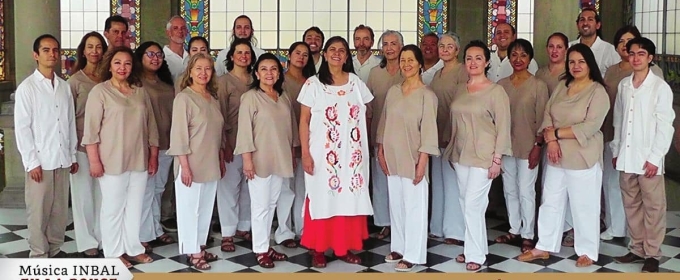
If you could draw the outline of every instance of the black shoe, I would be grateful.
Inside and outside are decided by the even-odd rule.
[[[58,253],[50,257],[51,258],[68,258],[69,256],[68,254],[62,251],[59,251]]]
[[[659,271],[659,260],[658,260],[654,258],[648,258],[644,260],[644,264],[642,268],[641,272],[646,273],[654,273]]]
[[[645,261],[645,259],[634,254],[630,252],[629,253],[623,256],[614,258],[615,262],[624,264],[633,263],[641,263]]]
[[[161,221],[162,228],[166,231],[164,232],[177,232],[177,222],[175,218],[170,218],[170,219],[163,221]]]
[[[217,222],[213,224],[212,229],[211,227],[212,232],[219,233],[221,233],[221,224],[218,222]]]

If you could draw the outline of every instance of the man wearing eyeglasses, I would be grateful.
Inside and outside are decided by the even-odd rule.
[[[164,46],[163,51],[165,54],[165,59],[167,62],[174,81],[176,82],[181,74],[185,70],[184,63],[184,59],[188,56],[188,52],[184,49],[184,45],[188,30],[186,21],[182,17],[175,15],[170,19],[166,25],[166,34],[169,40],[168,45]]]

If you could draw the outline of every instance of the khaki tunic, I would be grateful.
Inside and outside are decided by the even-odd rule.
[[[560,82],[546,106],[543,123],[539,130],[540,132],[546,127],[552,126],[556,128],[571,127],[577,139],[558,139],[562,156],[557,164],[547,161],[552,166],[573,170],[583,170],[591,168],[598,162],[602,165],[603,149],[603,137],[600,128],[610,107],[608,98],[605,88],[596,82],[571,97],[567,95],[568,88],[565,86],[565,82]]]
[[[132,95],[126,96],[111,85],[110,80],[95,86],[90,92],[86,105],[84,134],[81,145],[99,144],[100,159],[103,165],[105,174],[118,175],[128,171],[144,171],[148,170],[149,147],[158,147],[158,132],[154,114],[149,96],[143,87],[133,87]]]
[[[508,95],[510,103],[511,117],[511,139],[513,156],[520,159],[528,159],[530,153],[534,146],[536,136],[541,134],[537,132],[542,123],[546,104],[549,98],[547,85],[542,80],[530,75],[529,79],[525,80],[519,87],[515,87],[512,83],[509,77],[500,80],[498,84],[502,86]]]
[[[283,90],[288,96],[292,103],[293,109],[295,116],[295,123],[299,126],[301,110],[301,104],[297,99],[299,95],[303,85],[292,79],[286,79],[283,84]],[[301,148],[299,146],[295,148],[295,157],[300,159],[302,155]],[[299,135],[299,131],[292,132]]]
[[[381,113],[382,113],[385,100],[387,93],[392,86],[396,84],[400,84],[404,80],[400,71],[394,75],[390,75],[386,68],[382,68],[379,66],[371,69],[368,80],[366,84],[374,97],[373,101],[367,104],[367,117],[371,119],[369,138],[371,147],[375,145],[375,138],[376,136]]]
[[[240,79],[228,72],[225,74],[217,78],[218,89],[217,94],[224,120],[224,127],[228,149],[233,149],[235,148],[238,129],[239,109],[242,95],[249,90],[249,85],[252,81],[244,84]]]
[[[468,79],[468,74],[463,64],[460,64],[455,68],[446,73],[442,73],[442,69],[436,72],[430,86],[435,93],[438,99],[437,118],[437,125],[439,137],[439,147],[445,149],[451,137],[451,130],[450,107],[452,101],[459,84],[465,84]]]
[[[150,98],[154,113],[154,116],[157,123],[159,138],[159,150],[168,150],[170,143],[170,133],[172,118],[173,102],[175,95],[173,87],[159,80],[155,81],[142,78],[142,82],[143,86]]]
[[[75,104],[75,115],[77,139],[77,151],[86,152],[86,148],[80,144],[84,133],[85,112],[85,108],[89,93],[97,83],[91,79],[81,70],[71,76],[68,81]]]
[[[251,89],[242,95],[240,105],[238,119],[239,130],[234,151],[235,155],[251,152],[257,176],[265,178],[271,175],[275,175],[287,178],[293,177],[293,159],[292,148],[299,145],[298,134],[293,132],[298,130],[295,122],[290,99],[285,92],[279,96],[278,101],[274,101],[265,93],[260,90]]]
[[[557,85],[561,80],[560,79],[564,73],[564,70],[560,75],[556,76],[551,75],[550,70],[548,66],[543,66],[545,67],[541,67],[536,73],[535,76],[547,84],[549,91],[549,96],[551,96],[555,89]]]
[[[390,174],[415,180],[415,171],[421,152],[436,156],[440,154],[438,146],[438,138],[436,118],[437,110],[437,97],[427,85],[415,90],[405,97],[401,85],[399,84],[390,87],[380,119],[375,143],[383,144],[385,157]]]
[[[624,78],[630,76],[633,72],[632,68],[628,70],[624,70],[619,67],[619,63],[608,68],[604,76],[604,81],[607,86],[606,90],[609,97],[611,110],[609,110],[601,129],[603,133],[603,138],[605,143],[611,142],[614,138],[613,115],[613,111],[619,84]],[[650,68],[652,73],[663,79],[663,70],[656,65],[655,65]]]
[[[179,174],[179,168],[180,164],[178,155],[187,155],[190,169],[193,177],[193,182],[202,183],[217,181],[221,178],[219,152],[222,144],[223,130],[223,120],[218,101],[212,97],[208,100],[190,88],[184,88],[176,97],[173,104],[172,127],[170,141],[170,147],[166,154],[175,156],[174,163],[174,174]]]
[[[500,85],[494,84],[474,93],[469,93],[466,84],[460,84],[451,106],[452,133],[450,142],[445,152],[445,156],[451,162],[467,166],[487,169],[491,167],[494,154],[512,156],[510,109],[508,96]]]

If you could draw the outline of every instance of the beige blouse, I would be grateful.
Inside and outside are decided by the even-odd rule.
[[[425,153],[436,156],[440,154],[438,147],[438,138],[436,118],[437,110],[437,97],[427,85],[415,90],[405,96],[400,83],[391,87],[387,95],[384,108],[380,118],[376,138],[376,143],[383,144],[385,158],[390,174],[415,180],[415,170],[420,154]]]
[[[521,159],[528,159],[530,153],[534,146],[538,130],[542,123],[544,114],[545,106],[549,98],[547,85],[543,81],[531,75],[530,78],[524,81],[519,87],[515,87],[512,83],[509,77],[500,80],[498,84],[502,86],[508,95],[510,103],[511,119],[511,133],[512,153],[514,157]]]
[[[223,120],[218,101],[212,97],[208,100],[188,87],[176,95],[173,105],[172,128],[170,135],[170,147],[166,154],[174,156],[187,155],[194,182],[201,183],[217,181],[221,178],[219,152],[222,144],[223,130]],[[174,158],[174,174],[179,174],[179,157]]]
[[[451,106],[452,135],[445,153],[446,158],[453,163],[458,163],[465,166],[482,168],[486,169],[491,167],[494,154],[512,156],[510,109],[508,96],[501,85],[493,84],[484,89],[473,93],[469,93],[466,84],[460,84]]]
[[[403,82],[403,78],[400,71],[394,75],[390,75],[386,68],[382,68],[378,66],[371,69],[368,80],[366,84],[368,88],[371,92],[374,98],[371,102],[367,104],[367,117],[371,119],[369,138],[371,147],[375,145],[377,131],[381,113],[382,113],[385,100],[388,90],[394,85]]]
[[[552,126],[556,128],[571,127],[577,139],[562,139],[558,140],[561,149],[562,157],[557,164],[547,161],[550,165],[572,170],[582,170],[592,168],[598,161],[602,166],[603,148],[603,137],[600,128],[610,107],[608,98],[605,88],[596,82],[571,97],[567,95],[568,90],[563,80],[558,85],[546,106],[543,123],[539,129],[540,132],[546,127]]]
[[[613,116],[613,110],[619,83],[626,77],[630,76],[633,72],[632,68],[628,70],[624,70],[619,67],[619,63],[608,68],[604,76],[604,81],[607,87],[606,90],[609,97],[611,110],[609,110],[601,128],[603,135],[604,142],[607,143],[612,141],[614,137]],[[656,65],[655,65],[650,68],[652,73],[663,79],[663,70]]]
[[[86,105],[84,134],[81,145],[99,144],[100,159],[103,165],[105,174],[118,175],[128,171],[144,171],[148,170],[149,147],[159,147],[159,141],[157,125],[149,96],[144,87],[134,87],[132,93],[126,96],[115,88],[109,80],[95,86],[90,92]]]
[[[231,73],[227,72],[227,73],[217,78],[218,89],[217,94],[224,120],[224,129],[228,146],[232,149],[235,148],[238,129],[239,109],[242,95],[249,90],[249,86],[252,81],[252,79],[247,83],[245,83]]]
[[[299,83],[293,79],[289,79],[286,77],[283,84],[283,89],[286,94],[288,94],[289,99],[291,100],[293,109],[295,116],[296,123],[299,123],[300,118],[301,106],[297,99],[299,95],[303,85],[303,83]]]
[[[278,101],[275,101],[266,94],[260,90],[252,89],[243,94],[240,103],[238,122],[239,129],[234,152],[235,155],[251,152],[257,177],[267,177],[271,175],[275,175],[287,178],[293,177],[293,159],[292,148],[299,145],[297,127],[292,109],[291,101],[285,92],[278,97]]]
[[[154,81],[142,78],[142,82],[143,86],[150,98],[154,114],[155,119],[157,123],[159,138],[159,150],[168,150],[170,143],[170,130],[172,119],[173,102],[175,95],[173,87],[159,80]]]
[[[78,151],[86,152],[86,148],[80,144],[84,133],[85,109],[86,103],[90,92],[97,83],[91,79],[81,70],[72,75],[69,79],[68,82],[70,86],[75,105],[76,129],[78,142],[77,147]]]
[[[459,64],[457,67],[446,73],[442,73],[442,69],[436,72],[430,86],[435,93],[438,99],[437,118],[438,142],[440,148],[446,148],[447,145],[451,137],[451,130],[450,107],[454,95],[459,84],[463,84],[467,82],[468,78],[467,72],[463,64]]]
[[[557,85],[560,81],[560,77],[564,74],[564,70],[560,75],[555,76],[551,75],[550,71],[549,66],[545,65],[547,66],[542,67],[536,72],[535,76],[547,84],[549,91],[548,93],[550,97],[551,96],[555,89]]]

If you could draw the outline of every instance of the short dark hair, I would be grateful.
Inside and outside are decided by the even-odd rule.
[[[188,49],[190,50],[193,43],[197,41],[201,41],[205,44],[208,51],[210,51],[210,47],[209,43],[207,39],[201,36],[193,36],[189,41],[187,45]]]
[[[569,46],[569,42],[568,37],[564,34],[560,32],[556,32],[552,34],[551,34],[546,41],[546,47],[548,47],[550,39],[551,39],[554,37],[558,37],[563,41],[565,48]]]
[[[86,41],[91,37],[96,37],[100,42],[102,46],[102,55],[106,52],[108,48],[107,43],[103,36],[99,32],[93,31],[84,35],[80,43],[77,48],[76,53],[76,62],[73,66],[71,72],[75,73],[82,69],[84,69],[87,64],[87,60],[85,57],[84,51],[86,46]]]
[[[599,15],[599,14],[595,8],[591,7],[586,7],[582,9],[581,10],[581,11],[577,17],[576,22],[577,23],[578,23],[582,13],[586,11],[590,11],[594,13],[595,15],[596,24],[597,23],[601,23],[601,18]],[[602,25],[600,28],[596,30],[596,36],[598,37],[602,37]],[[580,33],[579,36],[580,38]]]
[[[306,43],[301,41],[300,41],[293,43],[290,47],[288,53],[289,58],[298,46],[303,46],[307,49],[309,57],[308,58],[307,64],[303,67],[302,71],[302,75],[306,78],[316,75],[316,70],[314,62],[311,56],[311,50],[310,46]]]
[[[413,53],[416,59],[420,65],[420,72],[424,71],[423,70],[424,64],[424,58],[421,49],[417,46],[413,44],[410,44],[403,47],[400,52],[398,60],[399,59],[400,60],[402,55],[405,51],[409,51]]]
[[[279,96],[283,93],[283,89],[284,75],[283,68],[280,61],[277,56],[271,53],[265,53],[260,55],[254,65],[254,70],[253,68],[252,75],[253,81],[250,85],[250,89],[261,89],[259,80],[256,73],[258,67],[262,61],[267,60],[273,60],[277,62],[278,68],[279,76],[277,80],[274,85],[274,88],[277,92]]]
[[[522,39],[521,38],[515,40],[509,45],[508,50],[509,53],[512,53],[513,49],[518,48],[516,49],[521,49],[529,55],[530,59],[530,60],[534,58],[534,51],[532,45],[528,40]]]
[[[656,47],[654,43],[649,39],[645,37],[638,37],[631,39],[626,45],[626,50],[627,48],[628,52],[633,45],[637,45],[640,46],[638,47],[647,51],[649,55],[655,56],[656,54]],[[649,64],[649,67],[653,66],[654,64],[652,60]]]
[[[369,31],[371,40],[375,41],[374,40],[374,36],[375,36],[373,29],[369,26],[367,26],[362,24],[358,26],[354,29],[353,38],[354,36],[358,30],[367,30]]]
[[[123,17],[119,15],[113,15],[106,19],[105,23],[105,27],[104,29],[105,31],[109,31],[113,22],[116,22],[121,23],[125,25],[126,30],[129,30],[129,25],[128,20]]]
[[[33,52],[37,54],[39,53],[40,43],[45,39],[52,39],[56,42],[57,42],[58,47],[60,48],[60,43],[58,39],[54,36],[50,34],[43,34],[36,38],[33,44]]]
[[[565,62],[565,72],[563,77],[561,78],[565,80],[565,85],[567,86],[575,79],[569,70],[569,61],[568,56],[573,52],[577,52],[581,54],[586,62],[589,69],[589,77],[591,80],[601,84],[606,90],[607,87],[601,73],[594,55],[590,47],[586,45],[581,43],[577,43],[570,47],[567,52],[567,59]]]
[[[249,47],[251,54],[251,60],[250,64],[247,68],[248,73],[253,71],[256,60],[254,50],[249,39],[245,38],[237,38],[230,46],[230,48],[227,54],[227,57],[224,63],[225,63],[227,70],[230,71],[234,68],[234,62],[232,56],[234,55],[236,46],[245,45]]]
[[[143,71],[143,58],[146,54],[148,48],[152,46],[156,46],[159,50],[163,51],[163,47],[156,42],[152,41],[148,41],[143,43],[138,47],[136,49],[134,53],[135,54],[135,58],[142,66]],[[174,86],[174,84],[170,70],[167,62],[164,58],[161,66],[155,73],[159,79],[161,81],[171,86]]]
[[[315,26],[311,26],[313,27],[308,28],[303,34],[302,40],[303,42],[306,36],[309,31],[313,31],[320,34],[321,36],[322,44],[323,44],[325,40],[325,36],[324,34],[319,27]]]
[[[427,37],[432,37],[438,40],[439,40],[439,36],[435,33],[433,32],[430,32],[426,33],[423,37],[423,39]]]
[[[334,43],[338,42],[342,43],[346,50],[346,56],[347,58],[342,67],[342,71],[348,73],[355,73],[351,56],[348,43],[343,37],[339,36],[333,36],[324,44],[323,52],[326,53],[329,47]],[[334,82],[332,78],[328,64],[328,62],[324,55],[323,57],[321,65],[318,72],[318,78],[321,83],[327,85],[332,85]]]
[[[633,25],[626,25],[617,30],[617,31],[614,36],[613,46],[618,46],[620,40],[624,34],[629,33],[630,33],[636,38],[642,37],[642,36],[638,28]]]
[[[483,50],[486,61],[489,62],[491,57],[490,51],[488,47],[485,43],[480,40],[473,40],[465,46],[464,50],[464,54],[466,54],[468,49],[475,47],[481,48]],[[485,74],[488,72],[491,66],[490,67],[490,64],[485,67]]]
[[[500,24],[499,22],[496,28],[502,24],[508,25],[510,27],[513,34],[514,36],[517,32],[516,33],[516,29],[511,23],[507,22],[501,22]]]

